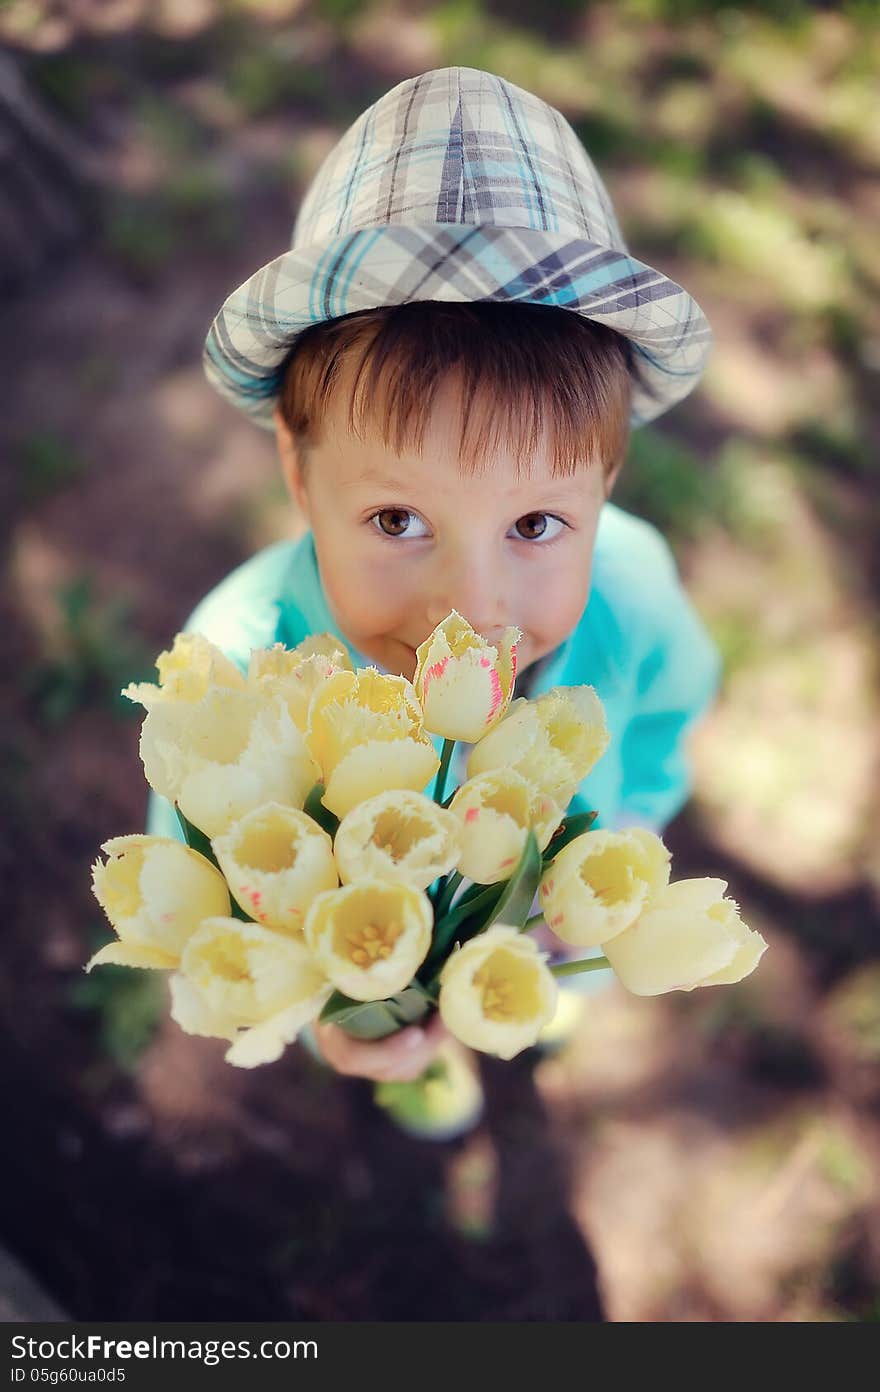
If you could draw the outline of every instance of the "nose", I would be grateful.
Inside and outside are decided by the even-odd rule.
[[[429,632],[455,609],[472,627],[490,642],[497,642],[507,625],[505,612],[507,600],[501,568],[485,547],[470,552],[449,554],[432,577],[427,606]]]

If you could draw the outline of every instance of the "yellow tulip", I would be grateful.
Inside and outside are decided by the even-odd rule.
[[[315,691],[310,705],[307,742],[325,785],[323,804],[341,819],[357,804],[388,788],[406,788],[420,792],[438,771],[440,761],[430,737],[424,730],[422,713],[412,684],[401,676],[380,674],[376,668],[370,667],[353,672],[335,672]]]
[[[427,894],[408,885],[378,880],[366,880],[320,894],[311,904],[305,921],[304,937],[321,967],[339,990],[360,1002],[385,999],[408,986],[426,956],[431,943],[433,912]]]
[[[269,800],[301,808],[319,774],[302,733],[296,726],[282,698],[263,698],[259,692],[214,686],[196,703],[167,702],[151,706],[144,720],[140,740],[140,753],[148,783],[156,792],[178,804],[189,820],[210,838],[220,835],[236,820]]]
[[[251,1067],[277,1059],[302,1028],[319,1015],[333,988],[302,941],[233,918],[217,916],[204,920],[185,946],[179,970],[170,977],[171,1016],[187,1033],[232,1041],[225,1060],[238,1066]]]
[[[316,895],[339,885],[331,837],[305,811],[268,801],[232,824],[226,832],[212,841],[212,847],[234,897],[251,917],[271,929],[293,935],[301,935],[307,908]]]
[[[164,702],[198,703],[212,687],[221,686],[237,690],[245,689],[245,677],[218,647],[200,633],[178,633],[174,638],[171,650],[161,652],[155,663],[159,673],[159,684],[147,683],[131,683],[120,693],[150,710],[154,705]]]
[[[742,923],[736,902],[723,896],[728,884],[721,879],[697,878],[669,883],[648,905],[635,924],[602,947],[615,974],[627,990],[638,995],[655,995],[678,989],[688,991],[697,987],[738,982],[754,970],[767,946],[762,936]]]
[[[352,670],[351,660],[339,641],[330,634],[309,636],[293,649],[286,649],[281,642],[265,649],[253,649],[250,656],[247,678],[248,686],[265,694],[280,694],[286,702],[288,710],[297,727],[305,734],[307,727],[309,706],[314,693],[328,677],[340,670]]]
[[[84,967],[87,973],[96,965],[108,963],[143,968],[176,968],[186,943],[205,917],[230,912],[230,896],[222,875],[208,859],[174,839],[135,834],[111,838],[100,847],[109,857],[106,863],[97,858],[92,867],[92,890],[120,940],[100,948]]]
[[[444,965],[440,978],[439,1010],[448,1029],[462,1042],[476,1049],[508,1060],[533,1043],[555,1013],[558,995],[556,980],[546,965],[546,956],[528,936],[507,925],[495,924],[453,952]]]
[[[467,770],[469,777],[500,768],[513,768],[565,809],[586,776],[604,752],[610,741],[602,704],[593,687],[584,685],[552,688],[535,699],[518,698],[512,702],[504,719],[475,745],[469,756]]]
[[[519,860],[529,828],[534,830],[539,850],[545,849],[564,814],[562,808],[548,795],[539,791],[519,773],[509,769],[500,768],[468,779],[456,792],[448,809],[458,820],[462,829],[462,848],[457,870],[476,883],[488,884],[509,878]]]
[[[416,650],[417,663],[413,683],[423,710],[426,730],[446,738],[475,743],[503,717],[511,699],[516,673],[516,645],[522,635],[518,627],[508,627],[496,645],[488,642],[454,609]]]
[[[440,807],[425,794],[405,789],[393,789],[377,794],[352,808],[341,821],[335,835],[334,852],[340,879],[345,883],[366,879],[377,879],[408,884],[421,891],[457,865],[461,851],[461,823],[451,812]]]
[[[584,947],[604,944],[632,925],[652,898],[669,882],[671,855],[660,838],[646,829],[631,828],[617,832],[602,830],[589,831],[575,838],[559,852],[543,874],[539,887],[539,898],[546,923],[561,940],[572,945]]]

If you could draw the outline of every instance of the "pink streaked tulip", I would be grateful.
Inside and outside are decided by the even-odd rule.
[[[461,823],[461,851],[457,868],[461,874],[477,883],[489,884],[510,878],[520,857],[529,829],[534,831],[539,851],[543,852],[563,817],[563,808],[514,770],[499,768],[469,779],[458,788],[448,809]]]
[[[331,836],[303,810],[268,801],[234,822],[224,834],[213,839],[212,847],[231,891],[237,901],[253,919],[275,931],[301,937],[307,909],[316,895],[339,884]]]
[[[671,856],[660,838],[647,829],[636,827],[617,832],[606,830],[589,831],[577,837],[561,850],[543,874],[539,888],[540,903],[547,924],[558,937],[570,945],[585,947],[604,944],[632,925],[657,893],[665,887],[669,880]]]
[[[416,650],[417,664],[413,681],[424,715],[426,730],[446,738],[476,744],[503,716],[511,700],[516,673],[516,646],[522,635],[518,627],[508,627],[496,644],[488,642],[454,609]]]

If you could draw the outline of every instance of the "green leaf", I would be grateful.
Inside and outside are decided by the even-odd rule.
[[[441,882],[434,900],[434,908],[435,922],[440,921],[449,909],[456,892],[463,878],[460,872],[454,871],[445,876]]]
[[[483,895],[488,887],[500,891],[504,883],[503,881],[497,881],[489,886],[476,882],[469,886],[467,890],[460,896],[455,906],[456,910],[466,904],[469,904]]]
[[[319,1017],[322,1022],[337,1024],[353,1037],[365,1040],[376,1040],[386,1037],[423,1018],[432,1007],[432,997],[418,982],[413,984],[386,1000],[364,1002],[353,1000],[337,990],[327,1001]]]
[[[534,832],[530,830],[515,870],[509,879],[484,887],[465,904],[460,902],[435,928],[434,945],[419,974],[434,999],[438,988],[437,978],[438,970],[447,956],[456,936],[462,944],[470,940],[497,921],[521,929],[527,921],[543,868]]]
[[[303,808],[304,812],[320,825],[333,839],[341,821],[321,800],[326,788],[321,782],[316,782],[307,796]]]
[[[214,852],[209,838],[204,833],[188,820],[175,802],[174,806],[187,846],[196,851],[208,860],[222,873]],[[230,897],[231,907],[230,916],[244,922],[256,922],[239,904],[230,891]]]
[[[480,928],[487,928],[497,921],[518,928],[522,928],[529,916],[543,869],[541,856],[533,830],[529,829],[519,861],[496,904]]]
[[[244,922],[252,923],[257,921],[245,911],[234,897],[230,890],[230,916]]]
[[[566,845],[590,829],[598,814],[596,811],[582,813],[563,819],[543,853],[542,860],[545,868]]]
[[[466,904],[460,902],[451,911],[435,924],[434,939],[431,950],[420,971],[420,977],[431,977],[438,963],[444,959],[452,945],[456,932],[475,915],[479,918],[487,909],[491,910],[504,890],[506,883],[502,881],[488,886],[474,886],[479,890],[479,894],[472,896]]]
[[[186,818],[179,806],[175,803],[175,810],[184,835],[187,846],[196,851],[210,861],[216,868],[220,868],[212,847],[210,840],[206,835]]]

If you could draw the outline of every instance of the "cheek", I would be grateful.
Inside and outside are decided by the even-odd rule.
[[[396,628],[407,611],[407,587],[400,566],[391,564],[391,560],[370,554],[370,548],[339,544],[328,549],[327,558],[320,565],[325,594],[332,611],[352,641],[389,632]]]
[[[590,587],[591,555],[585,556],[581,553],[562,562],[554,562],[526,577],[519,590],[520,610],[523,617],[523,623],[541,644],[549,649],[561,643],[577,625],[588,600]]]

